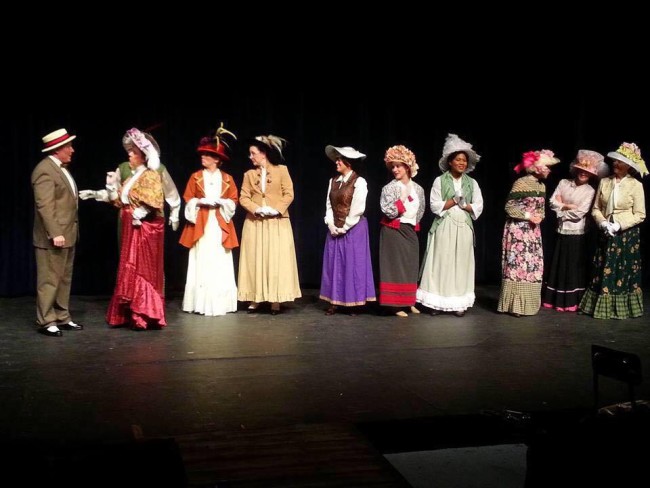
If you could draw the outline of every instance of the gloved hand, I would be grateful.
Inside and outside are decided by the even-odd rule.
[[[216,201],[213,199],[205,197],[199,199],[199,205],[207,207],[215,207],[216,205]]]
[[[334,237],[338,235],[337,227],[333,224],[327,224],[330,234]]]
[[[280,212],[275,209],[271,207],[266,207],[266,212],[268,216],[276,216],[280,214]]]
[[[148,210],[142,207],[138,207],[133,210],[133,214],[132,214],[134,219],[141,220],[146,217],[149,212]]]
[[[110,185],[117,189],[118,181],[118,177],[117,172],[113,171],[110,171],[106,173],[106,186]]]
[[[467,204],[467,202],[464,196],[461,195],[457,203],[460,208],[463,209],[464,209]]]
[[[255,214],[260,216],[264,216],[264,208],[266,207],[258,207],[254,212]]]
[[[616,222],[608,222],[607,225],[605,233],[611,237],[614,237],[616,234],[620,229],[620,224]]]
[[[96,198],[98,192],[93,190],[80,190],[79,193],[79,198],[82,200],[87,200],[92,198]]]
[[[605,232],[609,231],[608,230],[608,228],[609,222],[606,220],[600,221],[599,228]]]
[[[461,190],[457,190],[454,194],[453,199],[456,204],[459,204],[460,199],[463,197],[462,192]]]
[[[170,211],[169,224],[172,228],[173,232],[177,230],[179,226],[179,219],[180,203],[177,207],[172,207]]]
[[[338,235],[343,235],[347,233],[347,229],[346,231],[343,227],[340,227],[336,228]]]
[[[132,225],[135,226],[141,226],[142,224],[141,220],[137,219],[133,218],[135,219],[132,219]]]

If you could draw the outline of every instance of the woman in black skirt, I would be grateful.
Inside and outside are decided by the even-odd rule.
[[[595,192],[594,188],[589,184],[590,180],[608,175],[608,168],[601,153],[588,150],[580,150],[570,168],[575,178],[561,180],[549,202],[550,208],[557,214],[557,238],[554,254],[543,297],[543,306],[563,312],[575,312],[584,293],[587,281],[585,247],[585,235],[587,216],[591,208]]]
[[[400,317],[407,317],[406,309],[414,313],[420,313],[415,306],[419,265],[419,243],[416,233],[419,229],[419,223],[424,213],[425,201],[423,188],[412,180],[418,170],[415,155],[406,146],[399,145],[388,148],[385,155],[385,164],[395,179],[383,187],[380,200],[380,206],[384,215],[381,221],[382,226],[380,236],[380,305],[390,308],[391,312]]]

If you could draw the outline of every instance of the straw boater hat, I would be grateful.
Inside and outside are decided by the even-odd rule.
[[[634,143],[629,143],[623,142],[616,151],[608,153],[607,157],[623,162],[638,172],[641,177],[645,176],[648,172],[645,162],[641,156],[640,148]]]
[[[544,149],[537,151],[531,151],[523,153],[521,162],[514,167],[514,171],[518,173],[523,170],[527,170],[534,166],[551,166],[560,162],[559,159],[554,157],[553,151]]]
[[[480,160],[480,156],[472,149],[472,145],[461,139],[455,134],[450,133],[447,137],[443,149],[442,156],[439,161],[439,168],[444,172],[449,169],[449,156],[462,151],[467,157],[467,168],[465,173],[468,173],[474,170],[478,161]]]
[[[609,169],[607,165],[604,161],[604,156],[596,151],[580,149],[575,160],[571,163],[570,172],[576,172],[576,170],[582,170],[590,174],[599,178],[606,177],[609,173]]]
[[[231,148],[223,138],[226,134],[231,136],[236,140],[237,138],[235,134],[225,129],[221,121],[220,127],[216,129],[214,136],[210,137],[203,137],[200,141],[197,150],[198,153],[206,153],[210,155],[215,156],[222,161],[230,161],[230,156],[226,153]]]
[[[337,147],[330,145],[325,147],[325,152],[328,158],[334,162],[339,158],[342,157],[347,160],[362,160],[366,158],[366,155],[358,151],[353,148],[348,146],[344,147]]]
[[[275,165],[283,164],[285,162],[282,151],[287,142],[285,139],[271,134],[263,135],[257,136],[248,141],[250,146],[254,146],[265,153],[269,162]]]
[[[386,165],[390,170],[391,164],[396,162],[403,164],[410,168],[410,172],[411,178],[416,177],[419,167],[416,161],[416,157],[412,151],[403,145],[397,145],[391,147],[386,151],[384,159]]]
[[[68,143],[75,139],[77,135],[71,135],[67,133],[66,129],[59,129],[46,135],[42,139],[44,146],[41,152],[48,152],[52,150]]]
[[[136,128],[128,129],[122,139],[123,148],[128,152],[132,147],[136,147],[144,153],[147,161],[147,166],[149,169],[156,170],[160,167],[160,149],[158,144],[151,134],[143,132]]]

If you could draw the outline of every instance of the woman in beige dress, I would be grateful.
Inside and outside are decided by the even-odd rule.
[[[274,135],[262,135],[251,140],[249,147],[249,157],[255,167],[245,173],[240,194],[240,204],[247,212],[242,232],[238,286],[238,300],[250,302],[248,309],[249,313],[255,312],[261,302],[270,302],[272,315],[280,313],[280,303],[292,301],[301,296],[293,234],[288,209],[294,198],[293,184],[283,158],[282,151],[286,141]]]

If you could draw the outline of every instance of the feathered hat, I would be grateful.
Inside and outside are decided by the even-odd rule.
[[[582,170],[590,174],[599,178],[606,177],[609,173],[609,169],[607,165],[604,161],[604,156],[596,151],[580,149],[575,159],[571,164],[570,170],[574,172],[577,170]]]
[[[645,162],[642,158],[640,148],[634,143],[629,143],[623,142],[616,151],[608,153],[608,157],[622,162],[628,165],[637,171],[641,177],[644,177],[648,172]]]
[[[158,144],[151,134],[143,132],[136,128],[128,129],[122,139],[122,143],[125,150],[128,152],[131,148],[136,147],[142,151],[145,156],[147,162],[147,166],[149,169],[156,170],[160,167],[160,148]]]
[[[269,162],[276,165],[284,163],[284,157],[282,151],[288,142],[285,139],[271,134],[266,135],[261,135],[255,137],[249,141],[249,145],[257,147],[261,151],[265,153]]]
[[[213,136],[206,136],[201,139],[197,148],[197,153],[206,153],[217,157],[222,161],[229,161],[230,158],[226,151],[231,149],[228,144],[223,138],[224,135],[228,135],[233,137],[233,139],[237,140],[236,135],[230,131],[224,128],[223,122],[221,122],[219,127],[216,130]]]
[[[409,167],[410,169],[411,178],[416,177],[419,167],[416,161],[416,157],[412,151],[403,145],[396,145],[387,149],[384,159],[386,166],[390,169],[392,163],[400,163]]]
[[[480,156],[472,149],[472,144],[468,143],[460,138],[455,134],[449,133],[446,139],[443,147],[442,156],[439,161],[439,168],[444,172],[449,169],[449,157],[455,153],[462,152],[467,155],[467,168],[465,172],[468,173],[474,170],[478,161],[480,160]]]
[[[531,151],[523,153],[522,161],[514,167],[514,171],[518,173],[531,167],[532,166],[551,166],[560,162],[559,159],[554,157],[553,151],[545,149],[537,151]]]

